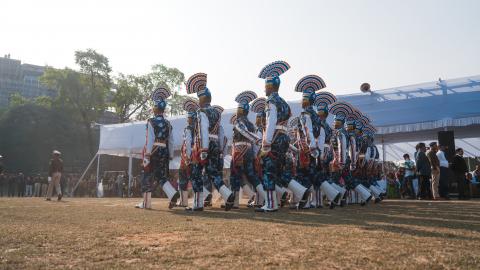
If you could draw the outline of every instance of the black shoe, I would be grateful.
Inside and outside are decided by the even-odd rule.
[[[44,200],[48,201],[51,201],[51,198],[47,198]]]
[[[227,200],[225,204],[225,211],[229,211],[233,207],[235,199],[235,195],[232,191],[232,193]]]
[[[176,206],[178,200],[180,196],[180,193],[177,191],[170,201],[168,207],[170,209],[171,209]]]
[[[366,206],[366,202],[361,202],[360,205],[362,206]]]
[[[187,211],[202,211],[205,209],[203,207],[199,208],[187,207],[184,209]]]
[[[375,198],[374,203],[378,203],[382,200],[380,198]]]
[[[335,207],[335,203],[334,202],[330,202],[329,209],[334,209]]]
[[[280,202],[280,206],[281,208],[285,206],[287,202],[287,200],[288,192],[284,192],[281,197]]]
[[[346,200],[344,199],[342,199],[340,203],[340,207],[344,207],[346,204]]]
[[[204,207],[211,207],[212,205],[212,194],[211,194],[207,195],[207,196],[204,201]]]
[[[310,195],[310,193],[308,189],[307,189],[303,195],[301,199],[298,204],[298,208],[304,208],[305,204],[306,204],[308,199]]]
[[[62,199],[63,195],[64,194],[59,194],[57,197],[57,201],[60,201]]]

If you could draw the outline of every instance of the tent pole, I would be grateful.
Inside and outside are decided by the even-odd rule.
[[[80,183],[83,179],[86,173],[89,169],[93,163],[94,161],[97,157],[99,155],[97,151],[97,154],[92,158],[87,167],[84,171],[79,179],[75,185],[71,192],[72,197],[74,193]]]
[[[131,152],[129,156],[128,171],[128,192],[127,197],[130,197],[131,191],[132,175],[132,155]]]
[[[385,169],[385,162],[386,156],[385,143],[383,135],[382,136],[382,172],[384,176],[386,176]]]
[[[96,188],[98,188],[99,180],[99,176],[100,160],[100,155],[98,155],[97,164],[96,180]]]

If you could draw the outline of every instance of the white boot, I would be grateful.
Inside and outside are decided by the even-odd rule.
[[[317,206],[318,201],[317,196],[318,195],[316,191],[313,186],[310,189],[310,194],[311,194],[309,202],[309,206],[312,208],[317,208],[318,204]]]
[[[277,185],[275,185],[275,189],[277,196],[277,202],[278,202],[280,207],[283,207],[286,202],[287,194],[288,196],[288,191],[284,188]]]
[[[341,199],[342,201],[345,195],[346,191],[347,190],[343,187],[342,187],[335,183],[330,184],[338,191],[340,192],[341,197],[337,204],[338,205],[342,204],[341,203]]]
[[[361,200],[367,203],[371,200],[372,196],[370,192],[367,188],[360,184],[353,189],[359,194]]]
[[[340,201],[341,197],[341,196],[340,192],[335,189],[328,181],[325,181],[321,184],[320,188],[322,192],[323,193],[324,193],[329,201],[334,203],[335,204],[336,204]]]
[[[253,201],[255,196],[255,193],[250,186],[251,185],[245,184],[242,188],[243,194],[247,196],[249,201]]]
[[[162,188],[169,200],[169,209],[173,208],[176,204],[178,199],[180,196],[179,192],[173,187],[169,181],[166,181]]]
[[[185,191],[181,190],[180,193],[180,204],[177,206],[182,207],[188,207],[188,191]]]
[[[382,192],[381,191],[379,188],[373,185],[372,186],[371,184],[369,188],[375,198],[375,201],[376,203],[381,201],[381,197],[380,196]]]
[[[151,194],[153,193],[149,192],[146,192],[145,194],[144,205],[144,209],[152,209],[151,204]]]
[[[230,189],[224,185],[222,185],[219,190],[219,192],[225,203],[225,209],[226,211],[230,210],[233,206],[235,198],[235,197]]]
[[[255,209],[255,211],[260,212],[273,212],[278,211],[278,205],[276,191],[274,190],[272,191],[266,191],[265,205],[263,207]]]
[[[203,211],[204,205],[204,201],[203,192],[194,192],[193,201],[193,206],[191,210],[196,211]]]
[[[264,189],[262,184],[260,184],[256,186],[256,193],[255,202],[255,206],[259,206],[259,207],[264,205],[265,201],[266,193]]]
[[[288,187],[293,193],[296,198],[294,200],[299,202],[299,208],[303,208],[308,199],[308,196],[307,189],[298,182],[295,180],[293,179],[289,182]]]
[[[240,192],[239,191],[235,191],[237,192],[234,192],[234,197],[235,195],[233,206],[234,209],[239,209]]]
[[[212,195],[211,193],[207,188],[203,187],[203,195],[202,199],[205,203],[204,207],[207,207],[212,206]]]
[[[145,191],[143,194],[142,192],[143,198],[143,200],[135,206],[135,208],[144,209],[145,207],[146,195]]]

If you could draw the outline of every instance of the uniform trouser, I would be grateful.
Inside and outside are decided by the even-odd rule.
[[[275,184],[280,184],[282,181],[283,171],[285,160],[285,156],[289,146],[289,138],[286,134],[280,133],[275,136],[272,144],[270,153],[262,159],[263,163],[263,184],[265,191],[275,191]]]
[[[192,164],[192,187],[194,192],[202,192],[204,184],[209,191],[211,191],[211,183],[219,190],[222,185],[223,187],[224,182],[221,176],[222,175],[219,170],[220,164],[220,150],[217,142],[212,140],[209,144],[208,154],[206,164],[204,165],[198,163]]]
[[[430,181],[429,176],[424,175],[420,175],[418,176],[419,184],[419,196],[421,199],[425,199],[430,198]]]
[[[41,183],[35,183],[34,186],[34,192],[33,196],[38,197],[40,197],[41,187]]]
[[[192,164],[190,164],[186,165],[186,164],[182,162],[179,171],[179,190],[183,191],[187,191],[189,178],[191,176],[191,172]]]
[[[50,198],[51,198],[53,191],[54,185],[56,190],[57,195],[58,195],[62,194],[61,190],[60,181],[61,177],[61,173],[60,172],[56,172],[51,175],[52,179],[48,185],[47,196],[45,197]]]
[[[30,197],[33,195],[33,186],[31,185],[26,185],[26,187],[25,196]]]
[[[167,147],[161,147],[151,156],[150,161],[150,170],[144,173],[141,185],[141,189],[142,193],[149,192],[153,192],[158,185],[163,186],[169,179],[169,153]]]
[[[444,198],[448,198],[449,196],[449,180],[450,172],[449,168],[445,167],[440,167],[440,171],[439,188],[439,193],[440,197]]]
[[[16,190],[15,184],[11,183],[10,185],[9,183],[8,190],[8,197],[14,197],[16,195],[15,192],[15,188]]]
[[[466,179],[464,174],[456,174],[455,177],[457,182],[458,192],[459,195],[458,196],[459,199],[464,199],[469,197],[469,187]]]
[[[239,161],[235,160],[236,161],[232,160],[231,166],[230,183],[232,191],[239,191],[242,184],[243,175],[247,180],[254,188],[257,187],[260,182],[255,172],[254,167],[254,154],[252,149],[248,149],[244,156],[243,155],[243,160]]]
[[[438,169],[432,169],[432,179],[431,183],[432,187],[431,186],[432,194],[432,195],[434,199],[439,198],[439,186],[440,174],[440,170]]]
[[[316,183],[317,181],[316,163],[316,159],[310,156],[310,161],[307,167],[305,168],[301,168],[297,169],[297,178],[300,183],[301,184],[308,189],[314,185],[315,187],[319,187],[320,185]]]

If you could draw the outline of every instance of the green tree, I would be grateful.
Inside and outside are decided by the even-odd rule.
[[[140,104],[144,103],[145,98],[140,94],[141,85],[140,84],[140,78],[133,75],[129,75],[119,74],[115,81],[115,90],[113,94],[112,103],[118,116],[119,116],[122,122],[128,121],[130,117],[140,109]]]
[[[109,63],[108,58],[89,48],[87,51],[75,51],[75,61],[80,67],[80,71],[76,71],[68,68],[62,70],[47,68],[40,81],[47,86],[58,91],[58,96],[56,101],[56,105],[64,107],[76,115],[83,126],[87,134],[88,148],[91,154],[94,155],[96,151],[94,126],[93,124],[100,118],[107,108],[106,98],[110,91],[111,85],[110,74],[111,70]]]

